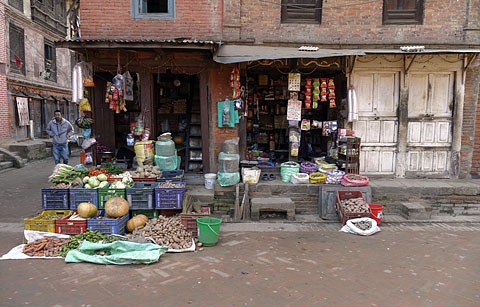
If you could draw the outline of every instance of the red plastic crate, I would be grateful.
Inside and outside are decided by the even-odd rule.
[[[132,180],[135,182],[156,182],[156,179],[158,178],[143,178],[137,177],[139,178],[133,178],[132,176]]]
[[[346,224],[347,220],[357,218],[366,217],[370,217],[371,213],[371,209],[368,207],[368,203],[365,200],[361,191],[337,191],[337,197],[335,205],[336,210],[340,220],[342,222],[342,226]],[[358,213],[347,213],[345,212],[343,207],[340,205],[340,201],[343,200],[351,199],[353,198],[360,198],[364,199],[365,203],[367,206],[369,211],[364,213],[356,212]]]
[[[69,217],[78,212],[74,211],[73,213],[64,218],[56,220],[56,233],[62,234],[75,235],[79,234],[84,232],[87,226],[87,220],[68,220]]]
[[[198,229],[196,219],[202,217],[209,217],[211,213],[210,212],[210,208],[208,207],[204,207],[202,208],[201,209],[202,213],[197,213],[187,214],[181,213],[180,215],[182,224],[186,227],[187,231],[191,231],[194,236],[198,236]]]

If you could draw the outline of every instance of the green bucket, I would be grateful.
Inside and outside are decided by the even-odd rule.
[[[197,218],[198,232],[198,239],[203,245],[208,246],[213,246],[218,242],[218,238],[220,229],[221,220],[217,218],[209,217],[203,217],[201,218]]]

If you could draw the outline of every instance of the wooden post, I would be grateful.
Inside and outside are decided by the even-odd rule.
[[[241,214],[239,208],[239,185],[237,182],[236,187],[235,201],[234,208],[234,221],[238,221],[240,220]]]
[[[243,216],[243,220],[249,220],[250,218],[250,212],[249,193],[249,184],[247,183],[245,183],[244,190],[244,197]]]

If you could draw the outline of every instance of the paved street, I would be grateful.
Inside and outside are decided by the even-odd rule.
[[[394,223],[381,225],[382,232],[370,237],[362,237],[338,232],[341,224],[335,223],[264,223],[224,224],[219,244],[199,252],[182,254],[166,254],[160,258],[160,262],[152,265],[108,266],[89,264],[67,264],[60,260],[0,260],[0,298],[3,306],[31,305],[36,306],[94,306],[117,305],[164,306],[352,306],[480,306],[480,254],[480,223]],[[40,187],[48,186],[46,181],[54,162],[48,160],[29,164],[23,169],[0,173],[0,183],[3,187],[0,197],[2,212],[0,219],[0,255],[22,241],[23,218],[32,216],[40,210]]]

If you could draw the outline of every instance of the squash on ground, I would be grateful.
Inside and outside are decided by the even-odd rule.
[[[143,214],[139,214],[134,217],[127,222],[126,227],[129,232],[133,232],[133,230],[141,226],[143,226],[148,222],[148,218],[144,215]]]
[[[93,204],[89,202],[83,202],[78,205],[77,210],[79,215],[84,218],[90,218],[95,217],[98,211],[98,208]]]
[[[129,206],[128,201],[120,197],[113,197],[108,200],[105,204],[105,214],[111,217],[121,217],[127,214],[129,210]]]

